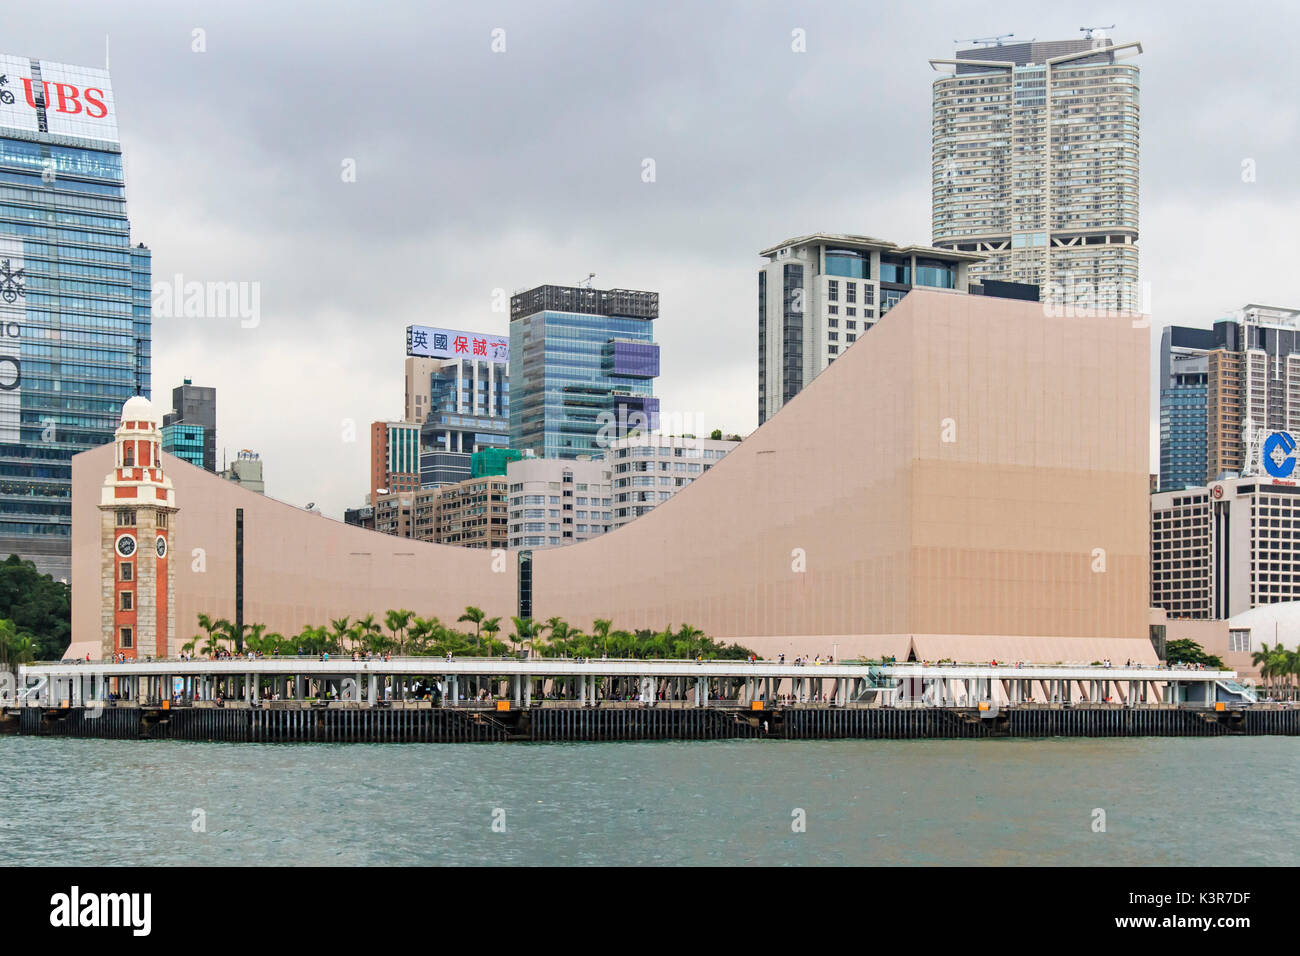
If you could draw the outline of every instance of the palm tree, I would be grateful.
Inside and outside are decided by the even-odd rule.
[[[501,618],[499,616],[482,620],[480,629],[488,635],[489,650],[493,649],[492,645],[496,642],[496,636],[499,632],[501,628]]]
[[[401,610],[389,610],[385,616],[385,625],[393,636],[394,641],[396,642],[399,654],[405,649],[405,632],[414,616],[413,612],[401,608]]]
[[[366,616],[357,620],[353,626],[356,630],[359,639],[367,650],[377,652],[383,648],[378,639],[381,635],[381,629],[375,620],[373,614],[367,614]]]
[[[263,636],[267,625],[259,623],[249,626],[245,641],[249,650],[258,653],[264,653],[272,649]]]
[[[608,644],[612,622],[607,619],[596,619],[593,623],[593,634],[602,644],[602,653],[608,656]]]
[[[213,620],[210,616],[204,613],[198,613],[197,622],[199,626],[205,633],[204,652],[213,658],[219,650],[223,633],[228,624],[224,619]],[[199,640],[196,636],[195,641]]]
[[[333,630],[335,639],[338,643],[341,651],[348,650],[347,643],[352,639],[353,633],[350,627],[350,620],[347,616],[339,619],[331,619],[330,623]]]
[[[10,620],[0,620],[0,662],[18,664],[32,662],[35,658],[35,647],[29,635],[20,633],[16,625]]]
[[[475,636],[475,643],[477,648],[479,641],[481,624],[485,618],[485,613],[482,609],[475,606],[466,606],[465,611],[458,619],[458,622],[470,622],[474,623],[476,627]]]
[[[511,641],[517,645],[522,645],[527,642],[531,642],[537,637],[540,626],[531,617],[523,618],[512,616],[514,631]],[[532,651],[530,646],[530,657]]]
[[[235,654],[242,654],[244,650],[244,640],[249,630],[249,626],[244,624],[238,624],[224,619],[216,623],[223,635],[223,639],[229,642],[233,648]]]
[[[1278,678],[1284,675],[1287,669],[1286,652],[1283,644],[1279,641],[1275,647],[1271,648],[1266,644],[1262,644],[1261,649],[1252,654],[1252,663],[1260,669],[1260,675],[1266,687],[1274,687]]]
[[[677,636],[678,640],[686,643],[688,657],[692,656],[695,650],[696,642],[705,636],[703,631],[688,624],[683,624],[679,630]]]

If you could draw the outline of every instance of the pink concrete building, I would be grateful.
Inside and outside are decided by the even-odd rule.
[[[521,595],[519,568],[524,552],[471,550],[390,537],[339,523],[254,494],[165,455],[178,509],[173,528],[178,642],[193,636],[198,612],[231,618],[235,611],[236,525],[243,527],[244,620],[288,634],[308,625],[400,607],[452,622],[469,603],[506,618],[529,599],[533,618],[562,617],[585,630],[599,617],[627,629],[691,623],[717,639],[741,642],[764,654],[883,655],[931,660],[1067,662],[1156,660],[1148,633],[1148,338],[1129,317],[1052,318],[1036,303],[916,289],[747,440],[689,487],[629,525],[579,545],[536,551]],[[100,646],[98,489],[113,464],[113,447],[105,445],[73,459],[73,641]]]

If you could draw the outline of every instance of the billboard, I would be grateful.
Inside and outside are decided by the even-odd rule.
[[[0,127],[31,133],[41,132],[44,120],[44,130],[52,134],[115,143],[119,142],[111,83],[108,71],[0,54]]]
[[[455,358],[467,358],[501,364],[509,363],[509,337],[417,325],[407,326],[407,355],[442,359]]]

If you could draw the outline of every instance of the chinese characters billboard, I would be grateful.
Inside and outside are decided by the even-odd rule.
[[[506,364],[509,359],[509,337],[415,325],[407,328],[407,354],[411,356],[429,357],[442,359],[463,358]]]

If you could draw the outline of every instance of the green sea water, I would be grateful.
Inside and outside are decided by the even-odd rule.
[[[284,745],[118,741],[0,737],[0,827],[8,863],[44,865],[366,865],[370,864],[861,865],[1295,865],[1300,864],[1300,739],[1280,737],[917,741],[755,741],[446,745]]]

